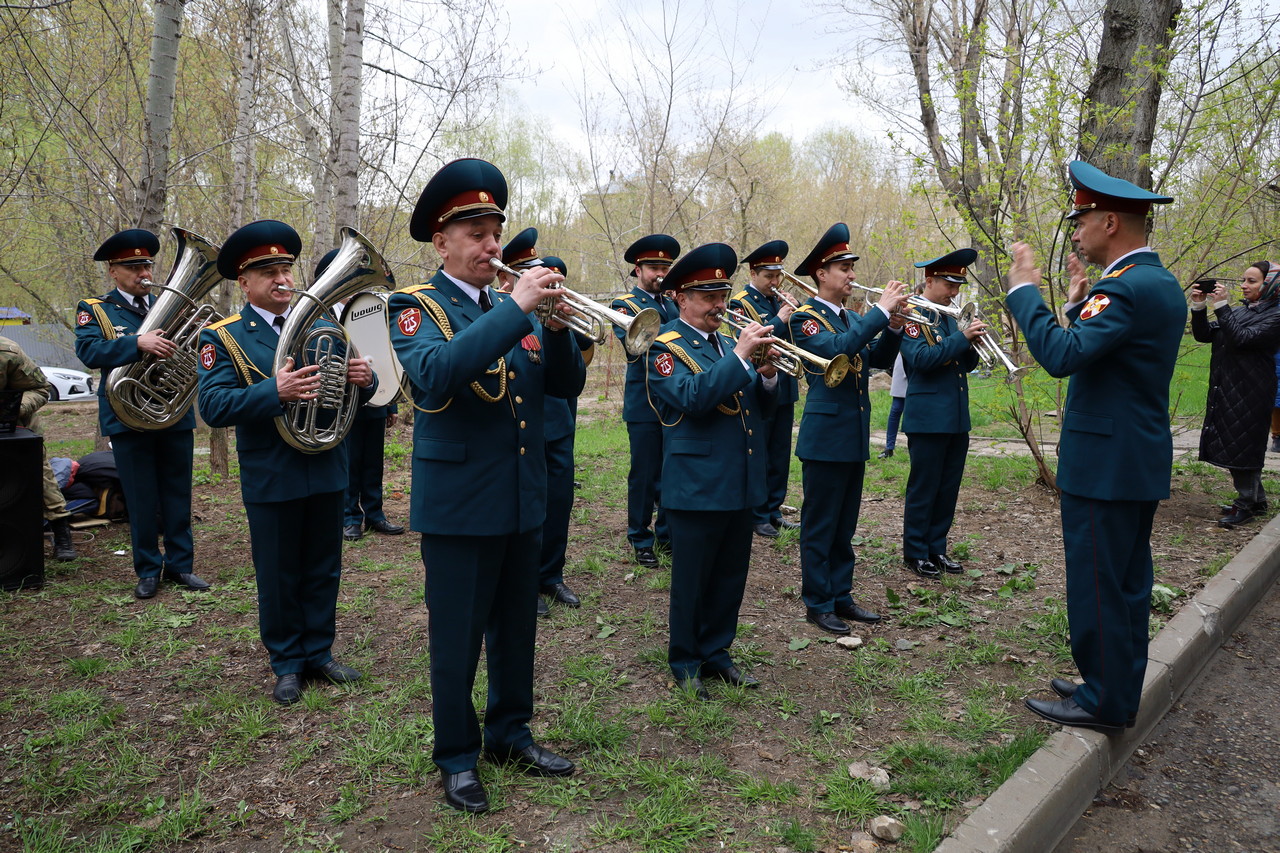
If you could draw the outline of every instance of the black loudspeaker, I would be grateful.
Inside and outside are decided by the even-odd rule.
[[[43,438],[27,429],[19,428],[13,433],[0,436],[0,588],[11,590],[42,587],[44,583],[43,486]]]

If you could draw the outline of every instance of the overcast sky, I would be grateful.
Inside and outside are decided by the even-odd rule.
[[[718,58],[704,67],[724,67],[720,40],[733,41],[742,68],[768,114],[760,131],[779,131],[800,140],[822,124],[853,125],[871,133],[883,128],[869,111],[858,108],[840,87],[837,73],[819,68],[817,60],[837,57],[848,50],[848,36],[831,32],[831,20],[821,18],[811,4],[795,0],[717,0],[704,6],[701,0],[686,0],[682,15],[692,21],[709,8],[717,23],[698,37]],[[583,88],[584,70],[594,86],[603,89],[601,72],[588,56],[588,48],[575,46],[573,39],[590,37],[591,48],[625,61],[625,47],[618,28],[619,4],[651,21],[660,19],[662,0],[508,0],[503,9],[510,17],[513,52],[518,53],[524,42],[541,68],[528,79],[509,84],[508,91],[527,112],[552,118],[558,138],[577,140],[581,137],[579,110],[574,96]]]

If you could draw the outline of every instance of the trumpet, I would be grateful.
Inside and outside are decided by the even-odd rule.
[[[952,306],[945,306],[936,304],[921,296],[914,294],[909,294],[906,300],[907,304],[905,308],[900,308],[892,313],[918,325],[935,327],[941,324],[941,315],[946,314],[959,318],[961,310]],[[865,292],[879,296],[884,293],[884,289],[867,286],[853,281],[852,286]],[[968,307],[975,313],[977,308],[970,303]]]
[[[977,336],[974,340],[980,359],[985,365],[990,366],[997,363],[1006,370],[1006,382],[1011,382],[1030,370],[1030,366],[1025,365],[1019,366],[1015,364],[998,343],[985,334]],[[981,319],[976,316],[976,307],[973,303],[966,303],[966,308],[974,306],[975,310],[965,321],[960,322],[959,326],[963,331],[974,319]]]
[[[563,302],[578,313],[566,315],[562,314],[554,317],[571,329],[593,340],[600,345],[604,345],[608,338],[607,323],[624,330],[623,345],[629,356],[639,356],[648,350],[660,332],[662,317],[656,309],[648,308],[641,311],[634,317],[619,312],[575,292],[562,285],[554,289]],[[544,300],[535,309],[535,313],[544,325],[550,320],[555,307],[555,300]],[[523,273],[507,265],[495,257],[488,262],[497,270],[517,278]]]
[[[804,362],[813,363],[819,369],[813,373],[821,372],[824,384],[831,389],[842,383],[850,368],[849,357],[842,352],[829,360],[818,356],[788,342],[776,339],[768,345],[770,352],[764,359],[781,371],[798,379],[809,371]],[[731,309],[726,309],[717,316],[739,334],[752,322],[746,315]],[[752,357],[758,360],[761,354],[758,350]]]

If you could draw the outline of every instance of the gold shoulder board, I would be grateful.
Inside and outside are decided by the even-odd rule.
[[[1115,278],[1119,277],[1125,272],[1137,265],[1134,264],[1130,264],[1101,277],[1104,279]]]
[[[240,319],[241,315],[236,313],[206,327],[209,330],[216,330]]]
[[[665,344],[675,340],[678,340],[681,336],[680,332],[674,330],[661,334],[656,338],[656,342]]]

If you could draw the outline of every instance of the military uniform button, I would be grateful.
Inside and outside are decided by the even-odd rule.
[[[747,416],[750,416],[751,414],[750,410],[744,410],[744,414]]]
[[[519,451],[520,455],[522,455],[522,456],[526,454],[526,449],[522,446]]]
[[[746,431],[748,432],[748,436],[753,436],[753,430],[749,429]]]
[[[519,425],[521,429],[525,429],[526,427],[526,421],[522,420]]]
[[[748,455],[753,455],[753,451],[750,447],[748,450]]]
[[[515,403],[518,404],[522,404],[523,400],[521,396],[517,395],[515,398]]]
[[[508,374],[509,379],[514,380],[516,377],[516,373],[514,370],[510,370]]]

